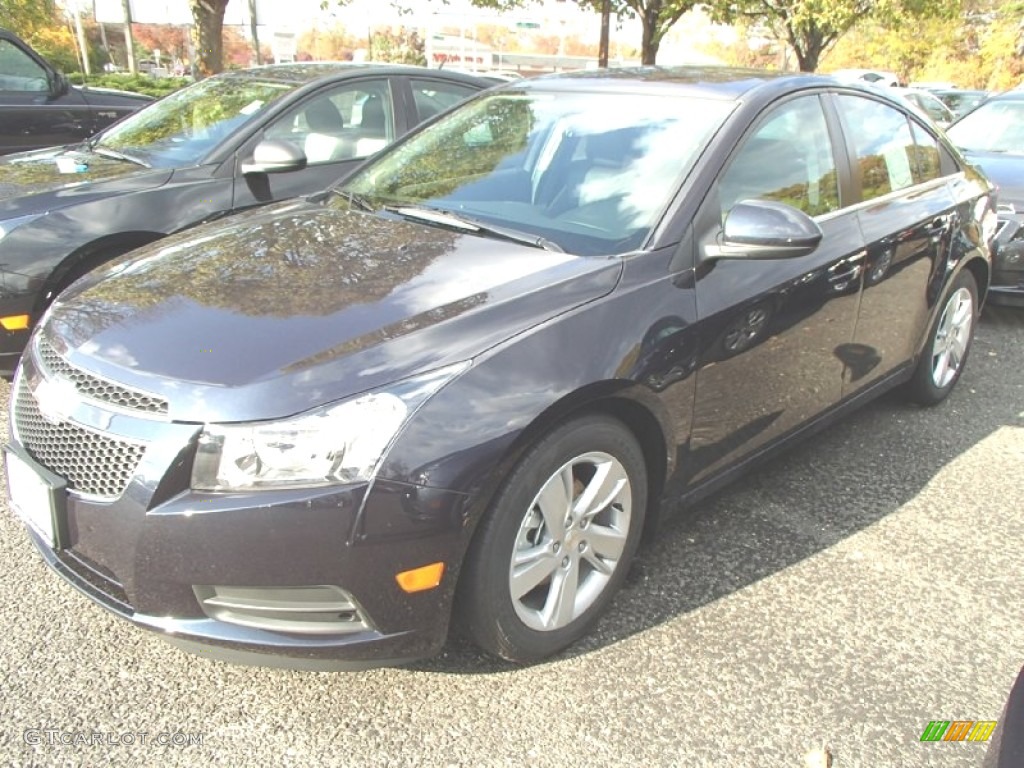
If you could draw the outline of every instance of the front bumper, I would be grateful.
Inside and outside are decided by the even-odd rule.
[[[445,642],[458,565],[464,547],[463,494],[385,481],[323,488],[238,494],[192,492],[189,486],[192,458],[201,426],[140,417],[86,401],[64,416],[72,429],[103,432],[105,438],[140,440],[145,449],[122,492],[114,495],[101,484],[99,492],[83,493],[72,479],[60,521],[62,544],[58,549],[31,526],[27,527],[48,564],[81,591],[108,609],[192,652],[236,662],[310,669],[342,669],[395,664],[436,654]],[[12,444],[57,475],[64,476],[38,445],[39,429],[50,429],[40,418],[33,394],[46,369],[29,353],[12,392]],[[397,573],[439,561],[446,566],[437,588],[406,594],[396,582]],[[306,595],[338,594],[340,603],[304,602]],[[70,474],[91,468],[77,463]]]

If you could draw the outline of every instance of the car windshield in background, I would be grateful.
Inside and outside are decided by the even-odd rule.
[[[995,152],[1019,155],[1024,155],[1024,99],[987,101],[948,129],[947,134],[956,146],[967,151]]]
[[[482,232],[492,229],[579,255],[605,255],[639,248],[711,137],[733,109],[733,103],[692,97],[628,93],[581,93],[505,90],[475,100],[364,167],[344,185],[334,204],[377,209],[443,226],[456,221],[437,214],[452,214],[469,230],[475,221]]]
[[[246,77],[221,77],[208,79],[172,94],[130,116],[101,134],[93,142],[93,149],[99,151],[105,149],[139,162],[157,167],[181,167],[199,163],[206,154],[225,138],[253,119],[270,104],[293,90],[297,85],[282,82],[257,80]]]
[[[989,95],[987,91],[965,90],[941,90],[933,93],[941,100],[958,116],[963,115],[985,100]]]

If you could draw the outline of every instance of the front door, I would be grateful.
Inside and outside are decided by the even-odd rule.
[[[804,95],[771,107],[750,130],[712,188],[697,218],[697,259],[696,282],[701,347],[692,430],[686,464],[691,482],[698,482],[786,434],[839,401],[842,390],[842,351],[853,339],[865,252],[856,214],[843,210],[834,141],[819,95]],[[713,258],[724,218],[734,204],[750,198],[788,203],[813,217],[825,235],[815,252],[802,257],[765,260]]]
[[[361,162],[393,141],[396,135],[394,99],[388,78],[376,77],[350,80],[319,90],[279,117],[250,140],[237,154],[236,169],[250,158],[255,145],[263,139],[284,140],[294,144],[306,154],[308,166],[302,170],[283,173],[243,175],[236,170],[234,208],[238,210],[263,203],[321,191],[337,182]]]
[[[41,147],[60,145],[82,140],[89,136],[91,124],[90,109],[79,92],[73,89],[53,99],[47,70],[23,49],[9,39],[0,39],[0,144],[0,154],[23,151]]]

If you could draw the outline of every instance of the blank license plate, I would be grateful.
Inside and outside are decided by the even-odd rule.
[[[9,494],[14,511],[52,547],[57,547],[55,523],[58,511],[58,488],[7,446],[5,451],[6,469]]]

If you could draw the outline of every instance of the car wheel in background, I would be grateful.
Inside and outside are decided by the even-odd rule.
[[[504,483],[474,540],[463,577],[463,612],[470,635],[482,649],[513,662],[531,662],[553,654],[580,638],[598,618],[623,582],[640,538],[647,500],[647,473],[642,449],[633,435],[621,422],[609,417],[595,415],[567,422],[544,437],[523,457]]]

